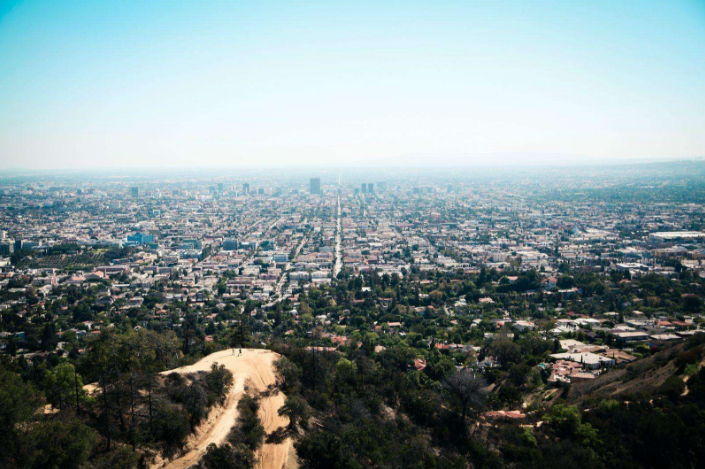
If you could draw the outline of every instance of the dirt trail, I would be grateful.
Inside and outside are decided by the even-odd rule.
[[[245,391],[246,386],[250,389],[254,388],[258,391],[264,391],[276,381],[273,363],[280,355],[267,350],[243,349],[241,357],[237,348],[234,356],[231,349],[214,353],[192,365],[164,372],[165,375],[173,372],[188,373],[210,370],[213,363],[223,364],[233,375],[233,385],[223,407],[217,407],[211,410],[208,420],[199,427],[189,440],[186,451],[181,457],[162,463],[156,466],[173,469],[189,468],[197,463],[210,443],[220,444],[224,442],[237,417],[237,404]],[[289,469],[297,466],[290,437],[278,444],[264,444],[259,453],[261,469]],[[278,416],[278,410],[284,402],[285,397],[281,392],[261,400],[260,417],[265,430],[268,434],[288,424],[288,418]]]

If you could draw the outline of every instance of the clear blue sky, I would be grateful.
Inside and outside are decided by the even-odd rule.
[[[432,162],[454,157],[456,162],[482,163],[496,155],[522,162],[557,157],[564,161],[705,157],[705,0],[414,1],[245,1],[73,0],[0,1],[0,168],[46,168],[344,164],[387,161],[402,162],[410,155]]]

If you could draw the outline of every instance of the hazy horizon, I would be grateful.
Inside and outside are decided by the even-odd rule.
[[[705,157],[705,3],[697,0],[564,2],[554,1],[324,2],[127,1],[119,2],[27,0],[0,3],[0,169],[104,169],[137,168],[347,166],[382,167],[572,165],[679,160]]]
[[[508,168],[523,168],[530,169],[553,168],[626,166],[691,162],[703,163],[703,156],[676,158],[648,158],[594,159],[578,156],[568,159],[563,155],[505,154],[497,154],[435,155],[403,155],[395,157],[372,160],[348,160],[341,163],[331,162],[314,162],[306,163],[288,161],[254,162],[222,162],[218,164],[155,164],[102,166],[98,165],[30,167],[0,167],[0,173],[16,171],[36,171],[40,172],[55,171],[104,171],[108,172],[117,171],[131,172],[169,170],[242,170],[273,169],[310,171],[335,169],[398,170],[408,169],[419,170],[430,170],[477,169],[488,170]]]

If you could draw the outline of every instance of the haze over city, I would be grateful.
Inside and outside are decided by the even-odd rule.
[[[335,166],[434,166],[609,163],[616,161],[657,161],[705,156],[705,3],[697,0],[551,1],[360,1],[352,2],[206,1],[5,1],[0,4],[0,168],[126,168],[330,165]]]
[[[0,469],[691,469],[705,466],[705,0],[0,0]]]

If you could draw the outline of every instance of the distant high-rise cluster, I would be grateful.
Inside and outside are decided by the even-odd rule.
[[[315,177],[317,178],[311,178],[310,181],[310,193],[316,195],[320,195],[321,193],[321,187],[320,178]]]
[[[131,196],[134,198],[138,198],[139,196],[139,188],[135,186],[131,187]]]

